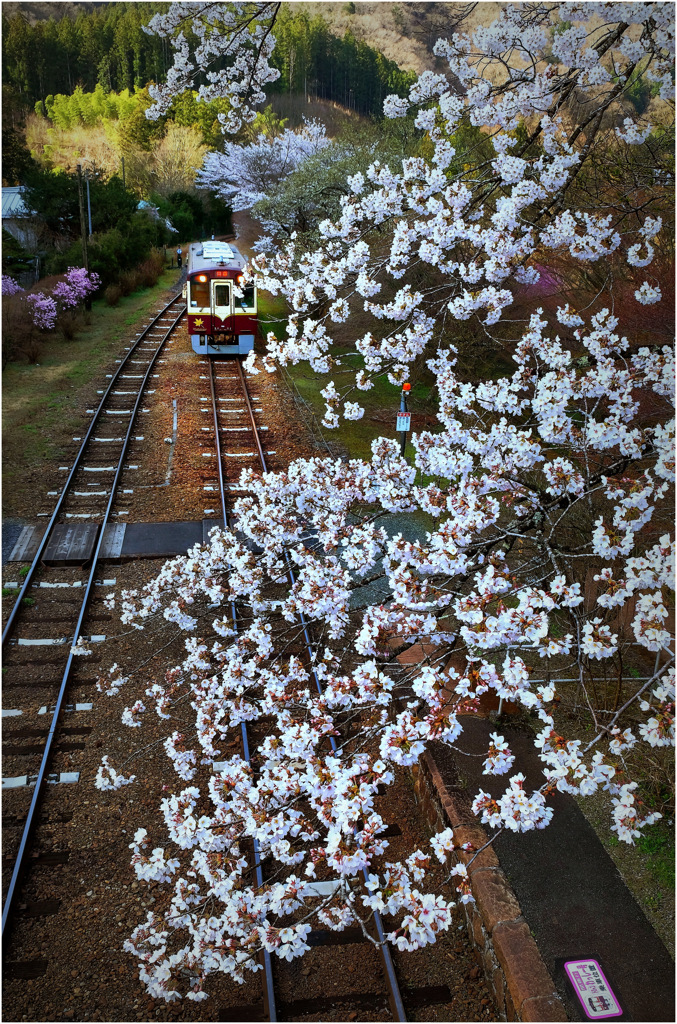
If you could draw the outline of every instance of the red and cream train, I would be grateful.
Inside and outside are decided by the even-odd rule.
[[[198,354],[217,355],[245,355],[253,348],[257,327],[257,296],[254,284],[243,284],[242,276],[246,261],[235,247],[222,241],[206,241],[190,244],[187,257],[187,279],[183,292],[187,305],[188,327],[193,350]]]

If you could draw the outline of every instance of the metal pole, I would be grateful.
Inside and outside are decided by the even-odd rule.
[[[84,206],[84,197],[82,179],[82,172],[81,165],[77,163],[78,192],[80,215],[81,235],[82,241],[83,263],[85,269],[89,272],[87,244],[87,236]]]
[[[90,197],[90,186],[88,172],[86,172],[85,175],[87,198],[88,224],[88,238],[91,238],[92,232],[91,208]]]

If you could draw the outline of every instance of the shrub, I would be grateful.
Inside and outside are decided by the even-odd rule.
[[[111,284],[105,289],[104,296],[106,303],[110,306],[116,306],[122,296],[122,291],[120,285],[116,283]]]
[[[164,268],[164,254],[158,250],[154,250],[148,258],[140,264],[138,270],[142,286],[145,287],[151,287],[156,284]]]
[[[17,347],[15,354],[25,359],[28,363],[33,364],[37,363],[42,350],[42,343],[36,332],[31,333],[27,333],[25,337]]]
[[[2,366],[5,367],[9,361],[19,358],[29,338],[36,334],[36,329],[26,311],[21,294],[3,296],[2,307]]]
[[[83,319],[78,309],[69,309],[61,311],[58,317],[57,323],[64,340],[72,340],[83,325]]]
[[[119,274],[118,283],[122,295],[127,296],[140,288],[141,284],[140,276],[138,270],[129,270]]]

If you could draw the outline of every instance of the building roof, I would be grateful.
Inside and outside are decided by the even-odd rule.
[[[18,186],[14,187],[2,187],[2,218],[30,217],[32,214],[26,207],[23,200],[24,186]]]

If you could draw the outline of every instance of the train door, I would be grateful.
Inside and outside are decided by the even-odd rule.
[[[216,280],[212,280],[212,315],[221,322],[214,324],[214,329],[232,333],[233,329],[233,324],[231,302],[231,285],[229,281]]]

